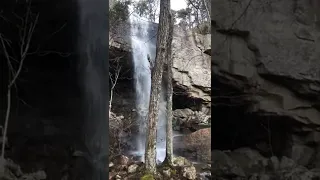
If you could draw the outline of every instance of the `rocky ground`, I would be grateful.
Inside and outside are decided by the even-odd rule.
[[[11,160],[9,159],[1,159],[0,162],[2,166],[4,163],[4,169],[1,169],[0,172],[0,179],[3,180],[45,180],[47,177],[46,173],[43,171],[39,171],[32,173],[23,173],[19,165],[18,165]]]
[[[158,176],[154,179],[170,179],[174,180],[174,179],[178,180],[183,179],[189,180],[202,179],[210,179],[210,165],[204,166],[201,167],[201,170],[207,172],[207,175],[204,176],[199,173],[199,169],[196,168],[191,162],[186,159],[182,157],[175,157],[174,161],[174,165],[171,167],[164,165],[159,165],[157,169],[158,169]],[[134,161],[126,156],[121,155],[115,158],[109,165],[109,180],[119,180],[140,179],[145,180],[150,179],[150,175],[144,173],[144,167],[142,162],[138,162]]]
[[[212,156],[213,162],[212,171],[213,179],[222,180],[236,179],[237,180],[243,179],[254,180],[286,180],[290,179],[299,180],[313,180],[320,179],[320,168],[313,168],[309,169],[306,167],[299,165],[293,160],[289,158],[284,156],[280,158],[273,156],[269,158],[264,157],[258,152],[249,148],[241,148],[233,151],[222,151],[216,150],[212,151]]]
[[[186,108],[184,109],[176,109],[173,113],[173,123],[175,131],[178,135],[174,137],[174,152],[177,156],[174,161],[175,166],[170,168],[159,165],[158,169],[159,173],[159,179],[167,178],[176,179],[207,179],[210,177],[211,149],[211,139],[210,116],[208,112],[196,111]],[[112,136],[114,146],[111,147],[112,151],[118,153],[111,154],[109,160],[110,162],[109,167],[110,179],[138,179],[144,176],[143,171],[143,163],[135,160],[135,157],[128,155],[127,157],[124,151],[119,148],[119,144],[124,145],[123,148],[127,147],[123,135],[132,136],[135,134],[129,134],[125,124],[134,120],[130,119],[131,115],[123,116],[112,113],[110,117],[110,127],[112,127],[109,136]]]

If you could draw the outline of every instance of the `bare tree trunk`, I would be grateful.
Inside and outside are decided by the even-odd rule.
[[[172,80],[173,76],[172,67],[173,69],[172,49],[173,29],[173,25],[174,21],[172,16],[170,16],[169,29],[169,34],[166,51],[167,49],[167,77],[168,75],[167,82],[167,113],[166,140],[166,157],[165,161],[169,164],[171,165],[173,161],[173,139],[172,120],[172,107],[173,101],[172,103],[173,89]]]
[[[110,73],[109,72],[109,77],[111,81],[110,97],[109,102],[109,117],[110,117],[112,110],[113,93],[114,90],[118,80],[121,70],[121,66],[119,64],[120,58],[122,57],[118,57],[116,61],[117,61],[117,65],[114,70],[115,72],[115,74],[114,75]]]
[[[205,6],[206,10],[208,14],[208,20],[211,19],[212,19],[211,14],[211,1],[209,0],[203,0],[203,2]]]
[[[154,174],[156,174],[156,143],[157,123],[159,112],[159,103],[160,97],[162,76],[163,72],[163,68],[164,62],[166,58],[166,49],[168,38],[169,32],[169,28],[170,4],[170,0],[160,0],[160,13],[158,30],[157,35],[156,54],[155,63],[154,67],[152,71],[151,89],[151,93],[149,109],[148,118],[148,124],[146,144],[145,157],[145,167],[147,172]]]
[[[109,119],[112,111],[111,109],[112,107],[112,102],[113,98],[112,100],[113,96],[113,90],[111,90],[110,93],[109,106]]]
[[[6,45],[4,37],[0,34],[0,38],[2,47],[7,61],[9,72],[9,78],[11,74],[13,79],[9,79],[9,81],[7,92],[7,107],[4,127],[3,128],[3,135],[2,133],[3,140],[1,150],[1,159],[4,159],[6,142],[7,136],[8,123],[9,123],[11,107],[11,92],[12,88],[15,84],[20,74],[24,64],[25,59],[28,54],[29,49],[31,40],[32,39],[35,28],[38,22],[39,14],[37,14],[34,21],[33,22],[29,22],[30,18],[32,17],[32,13],[30,7],[31,6],[27,6],[27,11],[24,18],[21,17],[21,20],[23,20],[21,28],[19,30],[22,35],[20,40],[21,44],[19,44],[20,46],[20,59],[18,60],[15,59],[11,56],[10,56],[6,47],[11,45]],[[20,62],[17,70],[15,71],[12,66],[11,61],[12,59]],[[0,167],[0,168],[2,172],[3,167]]]
[[[114,2],[114,0],[109,0],[109,10],[113,8]]]

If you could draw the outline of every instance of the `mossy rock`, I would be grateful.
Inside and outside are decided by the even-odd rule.
[[[143,175],[140,179],[141,180],[155,180],[154,176],[151,174],[147,174]]]
[[[192,164],[190,161],[183,157],[179,156],[177,157],[175,157],[173,161],[174,166],[181,166],[179,167],[184,166],[191,166]]]
[[[171,173],[172,175],[176,175],[177,174],[177,170],[175,169],[171,169]]]

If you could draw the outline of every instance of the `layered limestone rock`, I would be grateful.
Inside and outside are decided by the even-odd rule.
[[[213,31],[213,59],[212,68],[213,78],[221,84],[225,84],[241,91],[247,95],[243,100],[250,101],[252,105],[250,111],[255,112],[261,115],[289,117],[291,119],[314,129],[319,129],[320,121],[320,65],[319,61],[320,57],[320,12],[319,5],[316,1],[290,0],[285,0],[269,2],[261,0],[254,1],[250,0],[238,1],[232,1],[214,0],[212,5],[213,9],[213,19],[212,23]]]
[[[205,53],[205,51],[211,48],[211,36],[192,33],[191,31],[184,31],[178,28],[174,31],[173,42],[173,78],[177,84],[186,88],[190,96],[197,98],[202,99],[206,102],[211,102],[211,98],[210,94],[211,90],[211,56]]]

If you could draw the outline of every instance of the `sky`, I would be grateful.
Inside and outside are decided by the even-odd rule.
[[[179,10],[185,8],[187,6],[186,1],[187,0],[171,0],[171,9],[174,10]]]
[[[187,7],[187,5],[186,0],[172,0],[170,1],[171,3],[171,9],[176,11]],[[156,11],[157,12],[156,14],[160,13],[159,12],[159,10],[160,6],[159,5]],[[155,22],[158,23],[158,20],[160,19],[156,18]],[[137,2],[140,0],[134,0],[133,1]],[[161,0],[157,0],[159,4],[159,2]]]

